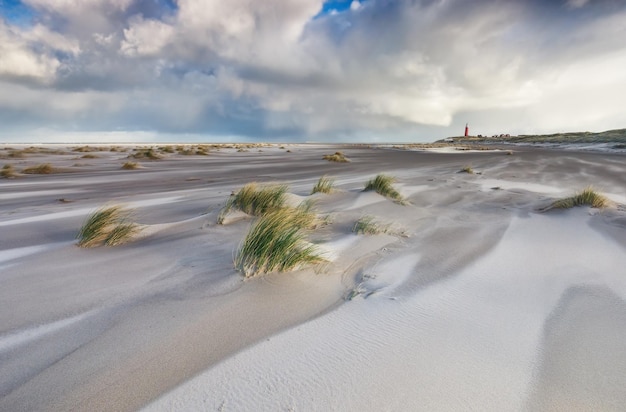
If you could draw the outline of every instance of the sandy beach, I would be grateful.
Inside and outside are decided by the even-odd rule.
[[[483,151],[403,150],[392,146],[288,144],[209,147],[202,153],[162,152],[159,159],[129,159],[135,146],[92,146],[81,153],[73,146],[0,145],[0,166],[11,165],[17,176],[0,181],[0,411],[400,411],[404,410],[557,411],[620,411],[626,404],[626,154],[520,147]],[[218,216],[233,192],[250,182],[287,184],[293,202],[311,199],[326,223],[310,232],[310,240],[324,252],[327,262],[293,271],[245,279],[233,266],[235,253],[256,218],[240,214],[219,225]],[[104,205],[126,205],[143,229],[136,240],[118,247],[79,248],[75,236],[88,215]],[[569,196],[590,185],[610,199],[610,207],[543,211],[553,200]],[[395,186],[406,200],[405,205],[364,189],[365,182],[380,173],[396,176]],[[388,230],[374,235],[354,234],[353,227],[362,216],[371,216]],[[325,174],[335,180],[335,192],[310,195],[313,185]],[[24,174],[25,168],[50,163],[51,174]],[[341,150],[350,162],[328,162],[322,156]],[[137,163],[135,171],[121,168],[128,160]],[[474,173],[458,173],[467,166]]]

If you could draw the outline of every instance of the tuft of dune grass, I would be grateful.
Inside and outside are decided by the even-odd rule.
[[[469,166],[465,166],[457,173],[463,173],[474,174],[474,171],[471,166],[467,165]]]
[[[53,167],[49,164],[45,163],[47,164],[42,164],[35,166],[29,167],[24,169],[22,172],[26,174],[50,174],[54,172],[54,171]]]
[[[138,168],[139,167],[138,163],[134,162],[126,162],[122,165],[122,169],[127,170],[134,170]]]
[[[318,193],[318,192],[327,194],[331,193],[334,189],[334,179],[329,178],[326,176],[322,176],[315,185],[312,189],[311,194],[313,194]]]
[[[84,223],[77,234],[78,246],[87,248],[104,245],[111,246],[121,245],[131,240],[133,236],[138,230],[138,226],[129,221],[130,213],[129,211],[120,206],[110,206],[101,208],[89,216]]]
[[[146,149],[138,149],[135,153],[128,156],[130,158],[140,159],[144,159],[157,160],[162,158],[153,148],[150,148]]]
[[[338,151],[331,155],[324,155],[322,159],[327,160],[333,162],[350,162],[350,160],[346,157],[344,153]]]
[[[271,211],[282,208],[285,202],[288,185],[274,185],[260,186],[255,182],[247,184],[239,190],[236,194],[232,195],[218,217],[218,224],[223,223],[225,217],[228,212],[233,209],[240,210],[247,214],[255,216],[260,216]]]
[[[12,165],[10,164],[5,164],[0,171],[0,176],[4,178],[13,178],[17,176],[15,171]]]
[[[594,208],[603,208],[609,206],[610,201],[603,195],[597,192],[590,186],[589,186],[572,196],[554,201],[547,209],[566,209],[578,206],[590,206]]]
[[[364,191],[375,191],[383,196],[387,197],[394,200],[399,203],[404,204],[405,200],[397,190],[392,186],[395,181],[395,177],[383,174],[378,174],[375,178],[368,181],[365,186]]]
[[[306,241],[306,230],[313,225],[316,217],[308,204],[297,208],[283,208],[274,210],[259,218],[246,235],[237,253],[234,266],[248,278],[264,273],[289,271],[310,264],[320,263],[324,260],[315,246]]]
[[[367,215],[360,218],[355,224],[353,228],[353,232],[357,234],[374,235],[382,233],[387,233],[388,229],[388,225],[383,225],[376,221],[373,216]]]

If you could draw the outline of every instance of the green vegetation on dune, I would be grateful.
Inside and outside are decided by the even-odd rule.
[[[329,155],[325,155],[324,154],[323,159],[332,162],[346,163],[351,161],[345,156],[345,154],[339,151],[338,151],[333,154]]]
[[[247,234],[235,258],[235,267],[247,277],[252,277],[259,274],[274,272],[281,272],[296,269],[305,265],[319,263],[324,260],[315,246],[306,241],[305,234],[307,229],[314,224],[316,217],[309,205],[304,205],[297,208],[284,208],[276,209],[259,218]]]
[[[255,216],[259,216],[269,212],[283,207],[285,202],[286,194],[288,187],[287,185],[274,185],[260,186],[255,182],[247,184],[230,198],[218,217],[218,223],[223,223],[225,217],[228,212],[233,209],[240,210],[247,214]]]
[[[566,209],[578,206],[590,206],[594,208],[603,208],[608,206],[610,202],[605,196],[597,192],[590,186],[572,196],[554,201],[547,209]]]
[[[313,188],[311,192],[311,194],[319,193],[323,193],[327,194],[331,193],[334,189],[334,179],[329,178],[326,176],[322,176],[318,181]]]
[[[12,165],[10,164],[5,164],[0,171],[0,176],[4,178],[12,178],[16,177],[16,173]]]
[[[395,177],[383,174],[378,174],[375,178],[368,181],[365,186],[364,191],[375,191],[383,196],[387,197],[394,200],[399,203],[404,204],[405,200],[397,190],[392,186],[395,181]]]
[[[78,242],[78,246],[87,248],[104,245],[111,246],[120,245],[129,241],[138,230],[138,226],[128,220],[131,212],[119,206],[102,207],[89,216],[81,227],[77,235]]]
[[[357,234],[374,235],[382,233],[387,233],[389,229],[389,225],[383,225],[375,220],[372,216],[367,215],[362,217],[357,221],[353,227],[353,232]]]
[[[54,169],[51,165],[46,163],[47,164],[43,164],[26,168],[22,171],[23,173],[28,174],[49,174],[54,173]]]

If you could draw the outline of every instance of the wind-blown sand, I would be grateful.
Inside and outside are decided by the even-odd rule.
[[[289,145],[285,148],[213,149],[208,156],[165,155],[164,160],[142,161],[140,170],[121,170],[128,153],[97,152],[98,158],[75,160],[77,153],[30,153],[19,159],[7,158],[0,146],[0,165],[13,164],[17,171],[47,161],[64,173],[0,179],[0,411],[130,411],[211,410],[234,411],[281,410],[623,410],[626,397],[626,155],[520,148],[511,157],[503,152],[434,153],[361,146]],[[254,219],[245,216],[217,226],[217,215],[233,191],[252,181],[289,183],[292,201],[311,198],[329,222],[310,236],[326,253],[330,263],[285,274],[273,274],[246,281],[233,269],[233,255]],[[78,249],[73,238],[87,215],[104,204],[123,204],[134,209],[135,220],[148,228],[137,241],[114,248]],[[583,207],[539,213],[540,208],[591,184],[615,203],[604,210]],[[361,192],[365,182],[380,172],[397,176],[396,186],[411,204],[402,206],[372,192]],[[366,214],[391,227],[387,234],[368,236],[352,234],[352,225]],[[324,173],[336,180],[338,192],[308,196],[313,185]],[[320,158],[341,149],[352,162],[335,164]],[[469,164],[477,174],[456,173]]]

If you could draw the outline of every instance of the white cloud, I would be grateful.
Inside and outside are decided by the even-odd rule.
[[[626,9],[595,8],[595,2],[559,3],[557,14],[549,2],[437,1],[351,1],[352,12],[318,15],[323,0],[178,0],[177,9],[154,12],[147,3],[128,0],[27,0],[41,15],[32,28],[19,28],[0,22],[0,94],[20,84],[23,97],[19,105],[0,98],[0,117],[4,108],[20,111],[20,119],[30,119],[37,124],[71,122],[72,127],[121,127],[193,133],[198,132],[268,136],[283,135],[317,138],[324,136],[371,136],[393,131],[394,135],[414,135],[415,129],[444,131],[465,115],[490,120],[498,128],[511,124],[512,118],[528,119],[536,129],[552,129],[569,117],[576,118],[581,129],[597,129],[626,117],[615,108],[626,84],[618,68],[625,67]],[[606,104],[582,105],[586,95]],[[44,98],[55,103],[44,109],[38,103]],[[32,85],[23,79],[38,79]]]
[[[139,17],[132,20],[128,29],[124,29],[124,39],[121,44],[121,52],[128,55],[155,55],[159,53],[165,45],[171,41],[175,31],[173,27],[156,20],[145,20]]]
[[[31,78],[43,82],[51,82],[60,64],[51,52],[52,46],[58,50],[74,52],[78,51],[77,45],[39,25],[28,31],[24,31],[14,27],[8,26],[0,19],[0,67],[0,77],[7,76],[22,78]]]

